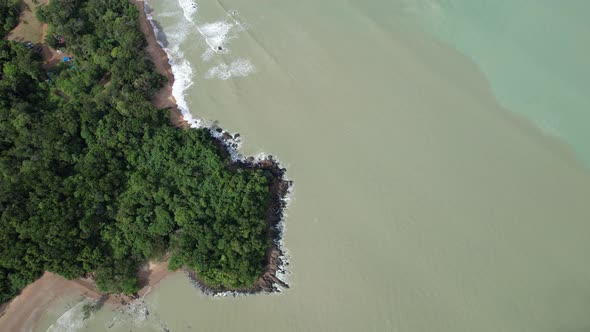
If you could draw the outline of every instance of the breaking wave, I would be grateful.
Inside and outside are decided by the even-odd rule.
[[[73,332],[80,331],[84,327],[86,322],[84,318],[84,306],[92,303],[92,300],[87,299],[79,302],[70,309],[63,314],[45,331],[48,332]]]
[[[213,122],[206,122],[193,116],[190,112],[186,94],[188,88],[194,84],[193,66],[180,49],[180,45],[185,42],[191,30],[197,29],[209,47],[202,55],[203,61],[209,61],[217,55],[228,51],[226,45],[229,39],[234,38],[231,34],[232,28],[241,25],[234,17],[235,11],[228,14],[234,22],[222,21],[200,25],[194,22],[194,18],[198,11],[198,6],[193,0],[177,0],[187,21],[176,25],[173,33],[165,35],[161,32],[153,18],[148,2],[144,2],[145,11],[148,19],[154,31],[160,46],[166,52],[174,77],[172,92],[178,107],[184,118],[192,128],[210,128],[213,135],[218,138],[223,136],[227,137],[226,132],[219,132]],[[226,80],[233,77],[244,77],[256,71],[251,61],[246,59],[237,59],[228,64],[222,63],[210,69],[206,77]],[[232,155],[235,159],[239,159],[237,150],[241,144],[239,137],[235,137],[229,144],[233,151]]]
[[[195,1],[189,0],[178,0],[179,4],[183,11],[184,15],[184,16],[188,21],[193,22],[193,18],[194,16],[198,11],[198,6]]]
[[[230,63],[229,65],[224,63],[220,64],[209,69],[206,78],[217,78],[222,80],[226,80],[235,77],[243,77],[247,76],[255,71],[255,68],[249,60],[245,59],[237,59]]]
[[[233,22],[223,21],[199,25],[193,20],[197,13],[199,6],[192,0],[178,0],[185,17],[189,23],[183,22],[178,25],[175,33],[167,36],[169,44],[158,39],[158,43],[167,54],[174,78],[172,94],[185,121],[193,128],[204,128],[209,130],[212,136],[223,142],[234,161],[251,162],[257,163],[271,158],[263,154],[247,159],[238,152],[242,144],[240,134],[232,135],[222,129],[213,121],[207,121],[194,117],[190,111],[186,96],[188,88],[194,84],[192,66],[189,60],[185,58],[179,46],[185,41],[191,30],[191,26],[195,27],[204,38],[209,48],[202,56],[203,61],[209,61],[219,54],[227,52],[226,45],[231,38],[235,38],[231,33],[234,28],[243,29],[243,25],[236,18],[237,13],[233,10],[227,12]],[[222,63],[210,68],[207,73],[206,78],[216,78],[224,80],[232,78],[244,77],[256,71],[255,67],[249,59],[238,58],[228,64]],[[283,233],[285,229],[284,215],[277,227],[280,234],[279,239],[275,241],[282,254],[280,258],[282,262],[276,275],[278,279],[288,284],[288,255],[283,242]],[[151,10],[146,0],[144,4],[147,17],[156,35],[159,36],[159,30],[151,14]],[[292,184],[283,200],[286,205],[290,203],[293,187]],[[284,168],[278,160],[274,159],[278,166]],[[280,291],[280,287],[276,285],[276,289]],[[222,51],[218,50],[221,45]]]
[[[226,21],[219,21],[217,22],[204,24],[198,27],[198,29],[201,34],[205,39],[206,43],[215,51],[223,51],[229,38],[231,38],[229,34],[234,26],[235,25]]]
[[[114,317],[103,326],[107,329],[124,330],[146,330],[169,331],[169,329],[156,312],[158,310],[153,310],[142,299],[138,299],[115,311]]]

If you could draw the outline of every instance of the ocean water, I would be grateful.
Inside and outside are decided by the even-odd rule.
[[[290,261],[288,278],[291,288],[277,295],[213,298],[200,294],[181,273],[168,277],[133,308],[118,312],[105,307],[72,331],[319,331],[531,331],[590,331],[590,240],[590,186],[588,133],[584,132],[588,117],[588,28],[584,15],[590,8],[586,1],[476,1],[280,0],[221,1],[150,0],[162,41],[174,64],[176,99],[195,126],[213,122],[243,137],[242,154],[270,153],[283,163],[295,185],[286,220],[285,244]],[[37,330],[46,331],[51,322],[45,321]]]
[[[460,1],[438,0],[408,0],[406,9],[414,14],[413,18],[429,33],[468,56],[483,71],[499,103],[506,108],[523,115],[531,120],[547,134],[557,137],[568,143],[586,164],[590,166],[590,132],[587,127],[590,122],[590,68],[589,64],[590,44],[587,40],[590,35],[590,25],[585,14],[590,8],[590,2],[582,0],[568,0],[561,2],[547,0],[533,1]]]

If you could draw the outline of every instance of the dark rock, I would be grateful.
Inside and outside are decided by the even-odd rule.
[[[284,272],[284,268],[287,264],[281,257],[283,254],[279,245],[282,236],[280,224],[283,218],[283,214],[286,204],[284,199],[289,192],[293,182],[285,179],[286,169],[281,167],[271,154],[270,155],[263,160],[258,161],[253,157],[231,163],[228,167],[237,169],[241,167],[264,170],[271,174],[271,181],[270,185],[271,195],[271,201],[265,212],[265,219],[268,225],[268,234],[272,240],[272,244],[267,248],[265,260],[266,264],[264,272],[256,282],[250,287],[246,289],[226,289],[212,288],[202,283],[194,271],[185,267],[185,272],[195,287],[199,288],[205,295],[213,295],[230,291],[232,296],[236,296],[240,294],[252,294],[262,292],[278,292],[280,289],[277,285],[283,288],[290,288],[287,284],[277,278],[276,274]],[[215,144],[222,150],[229,154],[231,148],[237,148],[237,144],[230,140],[240,137],[238,133],[232,137],[229,133],[224,132],[221,128],[217,127],[213,129],[222,136],[214,140]]]

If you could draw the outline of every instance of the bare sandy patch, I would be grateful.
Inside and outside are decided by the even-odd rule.
[[[2,313],[0,317],[0,331],[30,331],[53,303],[58,299],[69,296],[76,297],[85,297],[103,301],[107,304],[113,306],[125,305],[134,299],[127,296],[116,294],[105,294],[99,291],[92,279],[84,278],[69,280],[51,272],[45,272],[42,277],[28,286],[16,297],[10,302],[2,305]],[[140,280],[144,286],[138,292],[139,297],[143,297],[155,286],[168,276],[175,272],[167,270],[168,260],[160,262],[151,262],[142,267],[140,274]]]
[[[39,6],[47,4],[49,0],[24,0],[21,9],[20,23],[11,31],[7,34],[6,39],[22,42],[30,42],[34,44],[38,44],[43,43],[42,24],[37,18],[35,14],[36,11]]]

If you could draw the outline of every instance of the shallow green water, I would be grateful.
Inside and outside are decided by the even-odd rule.
[[[85,330],[162,330],[164,325],[172,331],[523,331],[584,331],[590,328],[590,266],[588,262],[590,221],[590,175],[566,144],[544,134],[548,131],[567,140],[585,159],[584,131],[575,131],[584,125],[587,83],[590,58],[579,55],[560,62],[556,56],[571,53],[570,46],[583,53],[588,44],[577,47],[567,32],[578,29],[580,41],[587,26],[575,15],[587,2],[561,2],[551,21],[568,24],[533,24],[546,18],[551,3],[529,2],[528,7],[508,2],[492,3],[464,1],[327,1],[225,0],[198,4],[198,11],[192,15],[175,1],[152,1],[154,16],[163,27],[178,73],[186,73],[186,105],[195,117],[216,120],[229,131],[242,133],[244,154],[266,152],[275,155],[288,167],[288,176],[296,183],[288,213],[285,243],[290,255],[290,289],[279,295],[213,299],[199,294],[181,274],[171,276],[145,298],[148,318],[140,312],[114,313],[106,309],[86,322]],[[536,31],[557,44],[549,48],[538,40],[521,42]],[[202,54],[220,45],[224,53]],[[533,123],[549,126],[540,131]]]
[[[559,137],[571,145],[580,158],[590,165],[590,132],[587,127],[590,122],[590,68],[589,64],[590,46],[590,26],[586,14],[590,9],[590,2],[581,0],[569,0],[560,2],[548,0],[534,1],[450,1],[418,0],[413,2],[414,16],[425,30],[469,56],[485,74],[498,101],[509,110],[525,115],[548,134]]]

